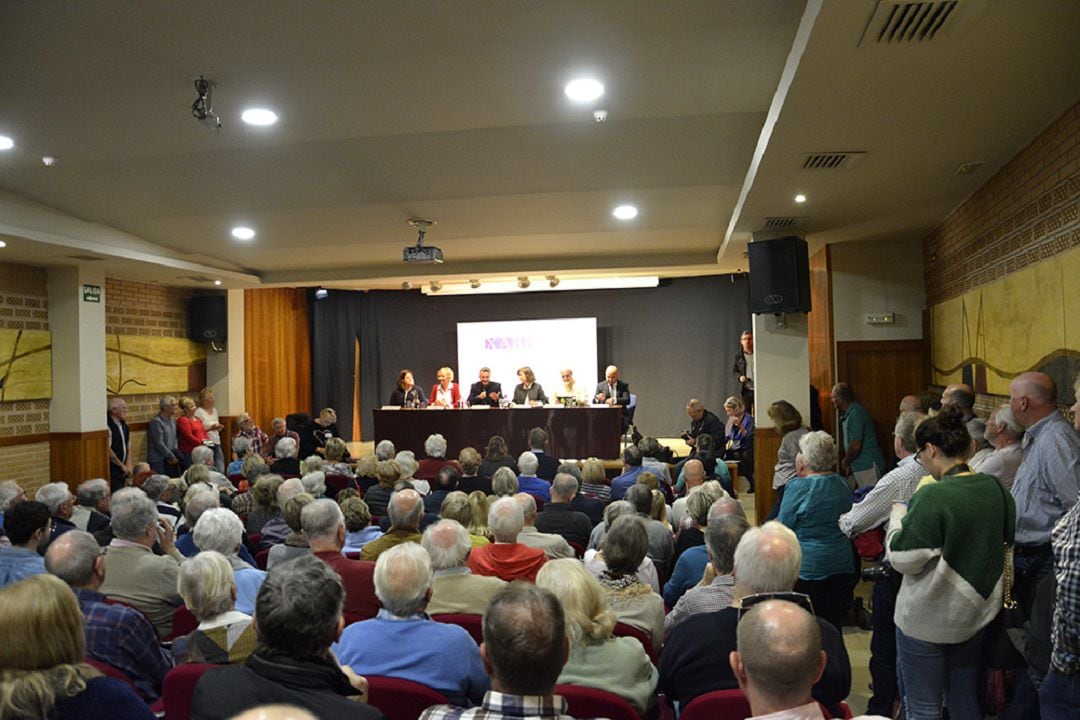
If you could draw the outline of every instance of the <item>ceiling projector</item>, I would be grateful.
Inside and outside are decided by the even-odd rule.
[[[433,246],[424,246],[424,240],[427,229],[436,222],[431,220],[414,218],[409,220],[409,224],[419,230],[416,245],[412,246],[406,246],[403,250],[403,261],[408,263],[429,264],[443,264],[443,253],[440,248]]]

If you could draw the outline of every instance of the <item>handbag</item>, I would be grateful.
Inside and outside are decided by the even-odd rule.
[[[1025,614],[1012,595],[1014,570],[1013,555],[1013,544],[1007,540],[1007,517],[1003,531],[1003,606],[993,621],[988,625],[984,639],[984,653],[988,667],[995,669],[1024,668],[1027,664],[1022,652],[1027,635]],[[1003,507],[1008,507],[1003,496]],[[1004,488],[999,485],[1004,496]]]

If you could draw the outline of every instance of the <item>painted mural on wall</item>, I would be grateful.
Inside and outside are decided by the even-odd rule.
[[[1020,373],[1032,370],[1042,371],[1053,377],[1059,390],[1059,403],[1071,404],[1074,400],[1073,386],[1080,371],[1080,290],[1076,286],[1080,273],[1080,247],[1048,259],[931,307],[931,362],[934,383],[967,382],[979,393],[1007,395],[1011,379]]]
[[[155,393],[182,392],[193,387],[201,387],[205,384],[206,364],[206,352],[203,346],[186,339],[129,335],[107,335],[106,340],[106,386],[109,394],[124,395]]]
[[[51,397],[51,333],[47,330],[34,330],[0,329],[0,402],[6,402],[37,399],[47,399]]]

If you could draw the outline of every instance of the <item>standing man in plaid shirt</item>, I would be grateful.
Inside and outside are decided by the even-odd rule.
[[[154,627],[140,612],[124,605],[110,605],[98,590],[105,577],[105,565],[102,549],[91,534],[79,529],[62,534],[50,545],[45,558],[46,569],[67,583],[75,593],[84,616],[87,656],[116,668],[122,672],[132,681],[141,697],[150,704],[160,696],[164,675],[173,667],[169,656],[159,645]]]
[[[485,669],[491,678],[491,690],[487,692],[480,707],[467,709],[446,705],[433,706],[424,711],[420,720],[511,720],[526,717],[537,720],[570,720],[564,699],[552,692],[569,653],[563,610],[555,595],[534,585],[516,581],[493,597],[483,618],[483,643],[479,649]]]

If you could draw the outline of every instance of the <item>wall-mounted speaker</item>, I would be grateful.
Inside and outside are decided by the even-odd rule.
[[[227,298],[223,296],[195,296],[188,301],[189,331],[189,339],[198,342],[227,342]]]
[[[789,236],[751,242],[748,246],[750,298],[750,311],[755,314],[808,313],[811,309],[807,242],[801,238]]]

